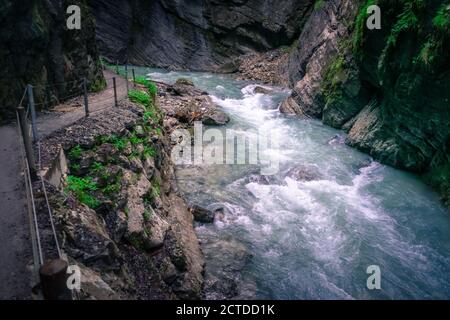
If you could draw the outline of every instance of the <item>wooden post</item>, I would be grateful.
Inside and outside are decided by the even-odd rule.
[[[68,268],[68,264],[65,260],[57,259],[46,263],[40,268],[39,272],[43,294],[46,300],[72,300],[72,295],[67,285],[67,281],[68,277],[67,272]]]
[[[26,117],[26,113],[24,108],[20,106],[18,109],[19,119],[20,123],[18,124],[20,127],[23,139],[25,150],[29,168],[30,170],[32,180],[37,180],[35,161],[31,138],[29,134],[27,118]]]
[[[113,81],[114,93],[115,107],[118,107],[117,94],[116,82],[116,78],[114,77],[113,76]]]
[[[128,74],[128,67],[129,66],[125,65],[125,74],[126,84],[127,96],[129,92]]]
[[[31,116],[32,125],[32,129],[34,141],[37,141],[39,137],[38,138],[38,134],[36,124],[36,118],[35,103],[34,99],[33,86],[29,84],[27,87],[28,98]]]
[[[88,95],[87,88],[87,79],[85,78],[84,77],[83,82],[84,99],[85,113],[86,117],[90,116],[89,115]]]
[[[135,75],[135,70],[133,67],[132,71],[133,81],[133,87],[135,87],[136,78]]]

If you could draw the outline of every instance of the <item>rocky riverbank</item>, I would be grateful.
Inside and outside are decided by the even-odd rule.
[[[186,80],[181,79],[174,86],[159,84],[159,99],[141,86],[129,96],[134,102],[122,102],[118,109],[112,108],[91,116],[56,132],[41,142],[41,158],[46,176],[56,187],[49,187],[51,204],[61,247],[71,263],[79,266],[82,271],[82,289],[78,296],[82,299],[198,299],[202,297],[204,260],[193,226],[193,212],[201,209],[190,210],[179,192],[175,182],[174,169],[170,156],[171,146],[168,133],[180,126],[189,127],[194,120],[217,124],[225,123],[230,119],[212,103],[209,97]],[[37,199],[40,204],[45,199]]]

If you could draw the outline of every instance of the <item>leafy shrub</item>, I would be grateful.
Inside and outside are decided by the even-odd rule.
[[[154,147],[152,146],[146,146],[148,145],[144,146],[144,148],[143,155],[146,156],[154,157],[158,154],[157,153]]]
[[[138,90],[130,90],[129,95],[130,100],[133,102],[138,103],[145,106],[150,106],[151,104],[151,97],[146,93],[142,91]]]
[[[97,208],[100,204],[99,200],[94,197],[91,193],[98,189],[97,184],[93,181],[91,177],[80,178],[78,177],[69,175],[67,179],[67,183],[66,192],[72,192],[78,200],[93,209]]]
[[[103,164],[98,162],[94,162],[91,167],[92,172],[97,173],[98,173],[104,170],[104,166]]]
[[[76,160],[80,159],[83,152],[83,150],[80,145],[78,145],[71,149],[71,150],[68,155],[70,160]]]
[[[134,81],[138,84],[144,85],[146,87],[150,94],[155,95],[157,94],[157,86],[152,82],[144,77],[140,76],[142,77],[137,77]]]
[[[119,151],[123,151],[125,148],[127,144],[127,140],[126,139],[122,137],[118,137],[117,135],[111,135],[109,139],[109,142],[113,144]]]
[[[449,7],[450,5],[444,4],[443,4],[438,11],[436,15],[433,19],[433,24],[437,29],[441,31],[448,32],[450,31],[450,11]]]

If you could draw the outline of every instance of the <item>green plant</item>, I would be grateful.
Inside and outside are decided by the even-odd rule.
[[[104,170],[104,166],[103,164],[98,162],[94,162],[91,166],[91,171],[95,173],[98,173],[103,171]]]
[[[433,64],[436,58],[438,53],[437,52],[439,45],[434,39],[430,39],[423,45],[417,57],[415,57],[413,63],[416,64],[420,63],[425,66],[428,67]]]
[[[151,105],[151,97],[146,92],[138,90],[130,90],[129,93],[129,97],[132,102],[138,103],[146,107]]]
[[[80,169],[80,164],[76,163],[75,163],[71,165],[71,170],[76,171],[74,172],[78,172]]]
[[[145,145],[144,148],[143,155],[147,157],[148,156],[152,157],[154,158],[157,154],[157,153],[154,147],[152,146]]]
[[[99,200],[94,197],[91,193],[98,189],[97,185],[91,177],[80,178],[75,176],[69,175],[67,178],[67,183],[66,192],[70,192],[75,195],[78,200],[93,209],[97,208],[100,204]]]
[[[152,212],[150,210],[146,209],[143,214],[144,223],[145,222],[149,222],[152,218]]]
[[[338,101],[342,97],[342,93],[340,87],[341,82],[342,82],[346,75],[345,70],[345,59],[343,55],[338,55],[333,59],[327,67],[324,72],[322,91],[327,105],[334,101]]]
[[[436,15],[433,19],[433,24],[437,29],[441,31],[448,32],[450,31],[450,5],[448,4],[443,4],[439,9]]]
[[[134,158],[139,158],[140,155],[139,155],[138,151],[134,150],[128,157],[129,160],[136,159]]]
[[[80,145],[78,145],[71,149],[68,155],[70,160],[76,160],[80,159],[83,152],[83,150]]]
[[[132,145],[137,145],[143,142],[143,139],[138,137],[134,131],[131,137],[130,136],[130,141]]]
[[[152,189],[151,193],[152,199],[154,199],[160,197],[161,193],[160,185],[159,182],[155,181],[152,184]]]
[[[146,245],[144,241],[140,235],[136,234],[132,234],[128,239],[128,240],[133,247],[139,251],[143,252],[146,251]],[[146,235],[145,230],[144,228],[144,235]]]
[[[156,129],[155,127],[155,132],[158,136],[162,136],[163,132],[161,128],[157,127]]]
[[[106,79],[105,81],[104,77],[100,77],[102,78],[96,79],[92,84],[91,82],[90,90],[88,91],[93,92],[99,92],[105,89],[107,86]]]
[[[314,7],[314,10],[317,11],[323,8],[325,3],[325,1],[323,0],[316,0]]]
[[[423,7],[423,0],[410,0],[405,2],[405,6],[403,11],[398,17],[397,21],[391,30],[391,32],[387,40],[387,46],[395,46],[397,40],[400,33],[413,29],[416,29],[418,26],[419,20],[416,12]]]
[[[157,87],[155,84],[144,77],[142,76],[135,78],[135,82],[138,84],[144,85],[147,89],[152,96],[153,94],[153,96],[157,94]]]
[[[113,134],[109,137],[108,141],[114,145],[119,151],[123,151],[125,148],[127,144],[127,140],[124,138]]]
[[[144,122],[148,122],[151,119],[157,120],[157,115],[154,110],[148,110],[144,113],[143,120],[144,118]]]
[[[353,39],[353,50],[356,54],[357,51],[358,53],[361,48],[363,43],[363,39],[366,21],[368,17],[367,9],[372,5],[376,4],[375,0],[367,0],[365,4],[361,7],[355,21],[355,29]]]
[[[119,182],[116,182],[107,186],[102,190],[105,195],[112,195],[118,193],[120,190],[121,186]]]

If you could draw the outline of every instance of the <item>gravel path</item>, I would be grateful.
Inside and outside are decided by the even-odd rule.
[[[69,125],[84,117],[85,116],[84,101],[83,97],[79,97],[66,104],[65,108],[59,106],[53,111],[39,114],[37,118],[37,126],[39,135],[41,138],[49,135],[53,132],[59,129]],[[104,70],[104,75],[107,80],[107,88],[99,93],[94,93],[89,95],[89,110],[91,114],[110,107],[114,107],[114,97],[113,82],[112,78],[116,77],[117,98],[119,101],[123,99],[127,96],[126,83],[125,79],[108,70]]]
[[[26,206],[26,197],[23,177],[21,172],[19,140],[19,135],[16,125],[9,125],[0,127],[0,236],[0,299],[31,299],[31,279],[32,273],[26,267],[32,265],[32,252],[30,236],[30,228]],[[83,103],[83,96],[73,100],[63,108],[57,107],[55,112],[39,113],[37,120],[37,126],[40,137],[44,137],[59,129],[69,125],[84,117],[85,113]],[[104,75],[107,80],[107,88],[101,92],[89,95],[89,109],[91,114],[114,106],[114,94],[112,77],[116,77],[117,97],[119,101],[127,96],[126,83],[125,79],[118,76],[111,71],[105,70]]]
[[[16,125],[0,126],[0,205],[0,299],[27,299],[31,297],[31,272],[27,270],[26,266],[32,263],[32,251],[30,237],[30,229],[26,205],[26,196],[24,190],[24,181],[21,173],[19,139],[18,131]]]

